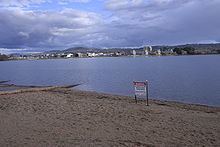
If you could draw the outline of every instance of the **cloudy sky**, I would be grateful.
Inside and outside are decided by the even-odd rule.
[[[64,49],[76,46],[99,47],[117,47],[151,45],[169,45],[191,43],[211,43],[220,42],[220,0],[0,0],[0,52],[20,51],[33,51],[40,52],[45,50]]]

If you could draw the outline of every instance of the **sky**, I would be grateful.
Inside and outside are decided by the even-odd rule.
[[[65,49],[78,46],[91,47],[131,47],[147,45],[171,45],[191,43],[215,43],[220,42],[220,0],[0,0],[0,53],[21,52],[39,52],[58,49]]]

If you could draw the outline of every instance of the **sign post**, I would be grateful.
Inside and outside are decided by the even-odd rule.
[[[133,81],[133,83],[135,91],[135,100],[137,104],[137,96],[140,95],[138,96],[145,95],[146,97],[146,105],[149,106],[149,99],[148,101],[149,97],[149,86],[148,81],[141,81],[143,82],[139,81]]]

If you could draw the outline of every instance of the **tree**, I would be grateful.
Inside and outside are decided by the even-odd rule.
[[[8,60],[8,56],[0,54],[0,61],[3,61]]]
[[[182,53],[182,49],[181,48],[177,48],[177,47],[172,50],[175,52],[179,55],[183,54]]]
[[[195,49],[192,47],[184,47],[183,50],[187,52],[187,54],[193,55],[194,53],[195,55]]]
[[[173,51],[177,53],[179,55],[184,54],[182,53],[187,52],[185,53],[191,55],[195,54],[195,48],[191,47],[186,47],[182,48],[174,48],[174,50]]]

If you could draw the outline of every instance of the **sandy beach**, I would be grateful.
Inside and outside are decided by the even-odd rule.
[[[220,146],[220,107],[214,107],[186,104],[174,102],[169,102],[154,100],[150,100],[150,107],[145,106],[145,101],[138,101],[137,105],[134,99],[130,97],[102,94],[94,92],[88,92],[76,90],[72,90],[65,88],[51,88],[49,89],[4,92],[0,92],[0,146],[33,146],[113,146]]]

